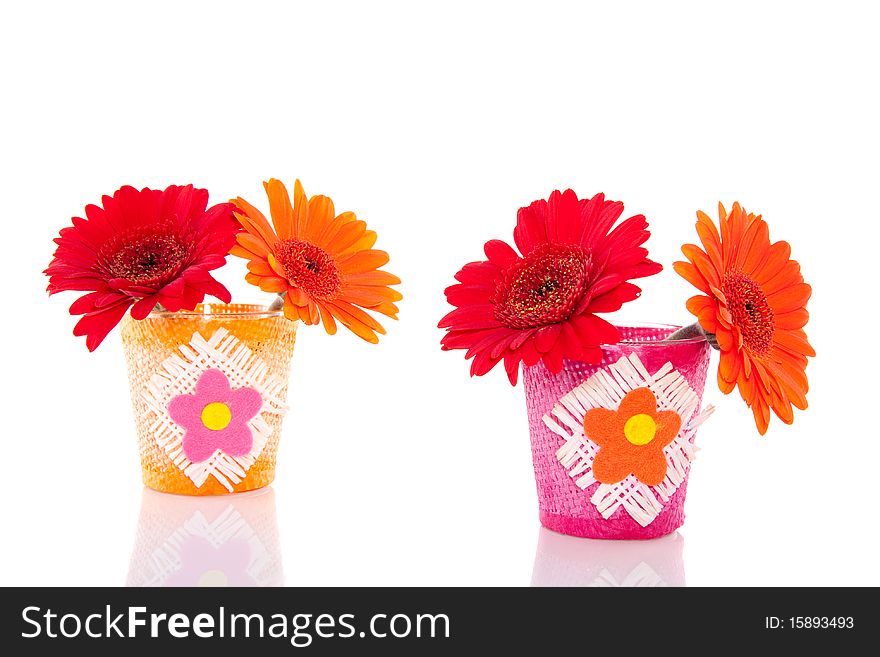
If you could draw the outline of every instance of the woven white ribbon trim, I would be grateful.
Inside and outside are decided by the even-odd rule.
[[[565,441],[555,456],[583,491],[597,482],[592,473],[592,462],[599,447],[584,435],[583,421],[588,409],[600,407],[615,410],[628,392],[643,387],[649,388],[657,399],[657,411],[674,410],[682,419],[682,427],[675,439],[663,449],[668,463],[666,477],[659,485],[649,487],[631,475],[616,484],[599,484],[590,500],[605,519],[609,519],[620,506],[643,527],[649,525],[659,514],[685,478],[695,453],[692,440],[697,428],[715,409],[709,405],[698,414],[699,397],[684,377],[668,362],[652,375],[646,369],[636,354],[632,354],[599,371],[560,399],[551,412],[543,417],[545,424]]]
[[[201,487],[211,475],[229,491],[243,479],[264,448],[271,430],[263,415],[272,414],[283,416],[287,407],[281,396],[286,383],[270,373],[266,364],[226,329],[221,327],[207,340],[198,332],[194,333],[189,343],[180,346],[181,355],[170,355],[162,364],[162,369],[151,377],[143,397],[155,419],[149,429],[154,436],[157,444],[197,487]],[[182,441],[185,432],[170,416],[167,409],[168,403],[177,395],[194,393],[196,383],[202,374],[208,369],[217,369],[225,374],[232,388],[249,387],[256,389],[263,399],[262,410],[247,424],[252,431],[253,443],[250,452],[242,456],[232,457],[218,449],[208,460],[192,463],[183,452]]]

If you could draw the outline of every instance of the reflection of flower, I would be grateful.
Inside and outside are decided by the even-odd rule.
[[[667,463],[663,450],[677,435],[681,426],[681,417],[674,410],[657,411],[656,398],[649,388],[643,387],[631,391],[624,397],[616,411],[603,408],[595,408],[588,410],[584,418],[585,435],[600,447],[592,463],[593,476],[601,483],[613,484],[621,481],[631,474],[645,484],[651,486],[659,485],[666,475]]]
[[[189,536],[180,547],[181,568],[164,582],[164,586],[175,587],[241,587],[254,586],[257,584],[247,571],[251,557],[251,550],[246,542],[233,538],[216,547],[200,536]]]
[[[246,231],[238,235],[238,243],[230,252],[248,260],[247,280],[264,291],[284,294],[284,313],[288,318],[315,325],[322,320],[327,333],[335,334],[337,320],[364,340],[377,344],[377,333],[385,334],[383,327],[361,308],[395,318],[399,308],[394,304],[403,297],[388,286],[401,283],[398,277],[378,269],[390,260],[386,252],[372,249],[377,236],[350,211],[336,215],[333,201],[324,195],[307,198],[299,181],[295,181],[293,205],[282,182],[272,179],[264,184],[268,196],[274,230],[260,211],[241,198],[235,199],[236,217]]]
[[[179,395],[171,399],[168,405],[168,413],[174,421],[185,429],[182,445],[184,453],[191,462],[206,461],[218,448],[230,456],[242,456],[251,450],[253,438],[248,423],[261,409],[263,399],[255,389],[247,387],[231,390],[227,377],[221,371],[212,369],[204,372],[199,379],[193,395]]]
[[[53,260],[45,272],[50,278],[48,289],[51,294],[67,290],[88,291],[70,306],[70,314],[83,315],[74,329],[74,335],[85,335],[88,350],[94,350],[131,307],[132,318],[143,319],[159,304],[169,311],[192,310],[209,294],[229,303],[230,293],[208,273],[223,265],[237,229],[230,204],[222,203],[207,209],[208,191],[189,186],[170,186],[164,191],[123,186],[112,197],[103,196],[102,207],[90,205],[85,208],[86,219],[75,217],[72,226],[61,230]]]
[[[686,308],[697,317],[704,330],[715,335],[721,353],[718,380],[721,390],[728,395],[737,385],[743,398],[752,410],[759,433],[764,434],[768,428],[770,407],[782,421],[788,424],[793,422],[792,405],[802,410],[807,408],[808,383],[805,371],[808,356],[816,356],[803,329],[808,320],[806,305],[811,295],[811,287],[805,283],[798,263],[790,258],[791,249],[787,242],[782,241],[771,244],[767,223],[734,203],[730,216],[719,203],[720,232],[706,214],[698,212],[697,230],[705,251],[694,245],[684,245],[681,249],[690,262],[678,262],[673,266],[678,273],[704,293],[688,300]]]
[[[521,255],[504,241],[494,240],[485,243],[486,261],[467,264],[454,277],[460,282],[446,289],[447,302],[457,307],[440,321],[439,326],[449,331],[442,341],[443,350],[467,349],[466,358],[472,358],[471,375],[484,375],[502,360],[511,383],[516,384],[520,361],[529,367],[541,360],[553,374],[561,371],[563,358],[596,363],[602,360],[600,345],[619,342],[618,330],[595,314],[615,311],[638,296],[641,290],[627,280],[657,274],[662,266],[649,260],[642,244],[650,237],[644,215],[632,216],[613,228],[623,211],[623,203],[606,201],[601,193],[590,199],[578,199],[574,191],[553,192],[548,201],[539,200],[519,211],[513,239]]]

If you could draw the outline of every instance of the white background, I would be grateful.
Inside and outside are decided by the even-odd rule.
[[[298,339],[275,491],[285,582],[291,585],[529,585],[540,532],[522,388],[511,388],[500,370],[471,380],[462,353],[441,353],[436,322],[447,311],[442,290],[490,237],[510,239],[517,208],[568,185],[584,197],[602,191],[651,221],[651,256],[666,266],[616,318],[689,323],[683,301],[694,292],[670,268],[682,243],[696,240],[693,212],[737,199],[769,220],[772,238],[789,240],[814,291],[808,333],[819,355],[810,365],[810,408],[790,428],[775,420],[763,439],[738,396],[724,397],[711,385],[705,397],[719,409],[701,431],[688,493],[683,568],[689,585],[880,584],[877,562],[878,364],[876,356],[878,125],[876,16],[868,3],[658,3],[609,7],[584,3],[242,3],[152,2],[138,7],[120,3],[18,3],[3,10],[2,67],[2,329],[0,357],[3,439],[0,569],[3,584],[119,585],[125,583],[143,494],[118,330],[93,355],[71,334],[70,297],[46,299],[44,276],[56,232],[85,206],[124,184],[159,187],[189,182],[208,188],[216,202],[239,194],[266,209],[262,180],[302,178],[308,194],[324,193],[368,222],[392,257],[389,269],[403,278],[401,314],[379,346],[305,326]],[[220,273],[236,296],[254,296],[238,261]],[[589,541],[567,549],[592,555]]]

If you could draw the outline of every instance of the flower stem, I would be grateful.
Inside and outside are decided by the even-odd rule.
[[[707,332],[700,326],[699,321],[675,331],[663,341],[669,341],[684,340],[699,337],[705,337],[709,343],[714,349],[718,350],[719,348],[715,335]]]
[[[282,292],[276,297],[270,305],[268,309],[269,311],[273,311],[282,310],[284,303],[284,299],[286,292]]]

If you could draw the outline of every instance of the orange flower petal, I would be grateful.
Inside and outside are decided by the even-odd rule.
[[[771,306],[775,314],[780,314],[794,311],[803,308],[808,301],[812,293],[812,287],[804,282],[791,286],[773,294],[768,295],[767,299]]]
[[[677,261],[673,263],[673,270],[694,286],[706,294],[711,294],[710,290],[709,283],[705,280],[692,263],[688,262]]]
[[[745,378],[744,376],[740,376],[737,383],[742,398],[750,407],[757,394],[757,386],[755,377]]]
[[[280,278],[286,279],[288,278],[287,273],[282,265],[278,261],[274,254],[270,253],[267,257],[267,262],[269,266],[276,276]]]
[[[717,383],[719,388],[723,394],[729,394],[733,391],[736,386],[736,383],[726,381],[723,376],[720,367],[717,373]]]
[[[378,343],[378,337],[373,330],[358,320],[344,309],[340,308],[336,303],[328,303],[327,306],[335,317],[345,326],[359,337],[370,343]]]
[[[299,287],[291,287],[288,292],[288,297],[291,303],[299,307],[307,307],[310,300],[309,296]]]
[[[247,269],[251,272],[259,276],[277,277],[276,274],[265,260],[259,259],[252,259],[247,262]]]
[[[248,260],[260,257],[237,244],[232,246],[229,252],[232,255],[243,258]]]
[[[631,465],[626,457],[626,453],[622,450],[616,450],[611,446],[607,446],[601,448],[597,453],[592,463],[592,472],[595,479],[601,483],[612,484],[620,482],[628,476],[631,472]]]
[[[288,290],[289,286],[288,281],[272,276],[262,276],[252,273],[248,273],[245,277],[248,282],[259,287],[262,291],[277,293],[279,294]]]
[[[717,314],[714,308],[705,308],[697,317],[700,326],[708,333],[714,334],[718,332],[719,324]]]
[[[615,434],[623,432],[623,424],[618,419],[618,413],[612,410],[600,407],[589,409],[585,414],[583,423],[585,434],[588,438],[601,447],[605,446],[614,441]]]
[[[716,304],[710,297],[703,295],[697,295],[687,299],[686,306],[689,312],[698,317],[703,311],[708,310],[715,312]]]
[[[624,418],[628,418],[638,414],[647,414],[654,418],[656,411],[656,398],[652,392],[647,388],[642,387],[631,391],[624,397],[619,406],[617,412]]]
[[[294,204],[292,216],[291,237],[298,238],[302,236],[305,225],[306,226],[308,218],[308,200],[303,187],[299,179],[296,179],[294,186]]]
[[[399,308],[394,303],[386,301],[373,306],[369,306],[368,309],[372,312],[379,313],[396,320],[398,319]]]
[[[742,371],[746,378],[751,377],[752,367],[752,363],[750,355],[746,351],[742,351],[740,355],[742,359]]]
[[[809,343],[803,330],[788,330],[778,331],[774,337],[776,344],[783,348],[808,356],[815,356],[815,351]]]
[[[806,362],[800,362],[787,353],[775,346],[771,354],[772,362],[787,373],[796,387],[806,393],[809,391],[809,385],[805,370]],[[805,361],[807,357],[800,356]]]
[[[649,445],[658,447],[658,451],[670,443],[676,437],[680,430],[682,421],[681,417],[677,412],[669,410],[657,412],[655,419],[656,427],[656,435]]]
[[[293,216],[293,208],[291,204],[287,190],[283,183],[273,178],[263,184],[270,204],[270,212],[275,229],[280,239],[291,239],[297,235],[294,231]]]
[[[299,319],[308,325],[312,325],[317,324],[320,320],[317,314],[317,307],[313,313],[311,307],[313,304],[306,298],[306,305],[300,306],[294,303],[290,294],[285,297],[284,309],[285,315],[292,319]]]
[[[300,234],[302,238],[313,242],[323,228],[335,218],[335,210],[333,202],[328,196],[317,195],[310,198],[308,202],[308,209],[307,218]]]
[[[779,273],[765,283],[761,285],[761,288],[767,296],[774,294],[792,286],[803,283],[803,277],[800,270],[800,265],[795,261],[789,261]]]
[[[718,326],[718,329],[715,334],[719,346],[722,352],[730,351],[734,348],[735,344],[733,333],[729,330]]]
[[[767,224],[764,220],[759,220],[754,223],[752,230],[755,231],[749,250],[743,255],[742,270],[746,274],[752,277],[763,268],[764,264],[769,256],[769,229]]]
[[[769,407],[766,401],[760,396],[756,396],[755,401],[751,406],[756,425],[760,434],[765,435],[769,425],[769,421],[770,417],[769,412]]]
[[[318,303],[320,314],[326,333],[330,335],[336,334],[337,330],[337,325],[328,307]]]
[[[799,329],[804,327],[808,321],[809,317],[808,311],[803,308],[799,308],[790,312],[775,315],[774,319],[777,331],[781,329],[786,330]]]
[[[765,261],[760,269],[755,273],[755,281],[760,285],[765,283],[782,270],[782,269],[790,259],[791,251],[790,245],[787,242],[781,241],[771,245]]]
[[[243,211],[241,212],[235,212],[234,216],[246,231],[257,238],[261,239],[266,245],[272,245],[277,241],[277,237],[265,217],[261,212],[241,198],[237,198],[232,202]]]
[[[661,450],[645,450],[640,460],[632,462],[631,470],[633,475],[643,483],[649,486],[656,486],[662,483],[665,478],[667,469],[667,464],[665,456]]]
[[[383,303],[386,301],[396,301],[402,299],[402,295],[398,292],[389,288],[371,287],[354,287],[343,291],[337,298],[362,307],[372,307]]]
[[[742,362],[735,352],[729,351],[723,351],[720,356],[719,365],[719,372],[722,379],[729,384],[734,384],[739,377],[742,367]]]
[[[333,309],[340,309],[364,325],[381,334],[385,334],[385,330],[380,323],[368,314],[359,308],[345,301],[337,299],[332,302]]]
[[[389,257],[386,252],[378,250],[367,250],[352,254],[340,260],[338,264],[341,270],[346,274],[370,271],[378,268],[384,265],[389,261]]]
[[[314,300],[310,299],[307,307],[309,315],[310,320],[309,324],[318,324],[320,320],[320,313],[317,304]]]
[[[709,258],[714,268],[720,271],[723,266],[721,247],[721,239],[714,224],[708,216],[701,211],[697,211],[698,220],[696,224],[696,228],[699,236]]]
[[[366,231],[366,223],[360,220],[356,220],[341,225],[335,235],[326,244],[326,250],[335,253],[340,253],[346,248],[355,244]]]
[[[377,234],[371,230],[366,230],[362,236],[353,244],[340,250],[340,255],[343,255],[358,251],[371,249],[375,244],[377,240]]]
[[[271,251],[270,247],[262,238],[246,232],[236,234],[236,240],[240,246],[258,256],[266,257]]]
[[[780,363],[768,363],[767,367],[771,375],[781,387],[787,399],[798,408],[801,410],[806,410],[807,404],[805,385],[801,385],[799,380],[791,375],[786,367]]]
[[[284,313],[287,318],[295,321],[300,320],[309,325],[309,315],[307,309],[297,305],[293,302],[290,294],[285,296],[283,308]]]
[[[283,312],[286,318],[292,321],[297,321],[300,319],[299,314],[297,307],[290,304],[285,303],[283,306]]]
[[[681,247],[682,252],[693,264],[697,269],[704,280],[708,282],[710,286],[721,287],[721,281],[717,270],[712,264],[707,255],[697,246],[690,244],[686,244]]]
[[[317,232],[314,243],[324,249],[328,251],[330,242],[333,238],[343,226],[356,220],[356,215],[352,212],[342,212],[330,222],[324,226]]]
[[[719,225],[722,247],[722,262],[724,271],[728,270],[732,261],[731,254],[731,237],[729,224],[727,218],[727,214],[723,204],[719,202],[718,207],[719,221]]]
[[[784,399],[776,398],[772,398],[770,404],[771,408],[780,420],[789,425],[793,424],[794,420],[794,415],[791,403]]]

